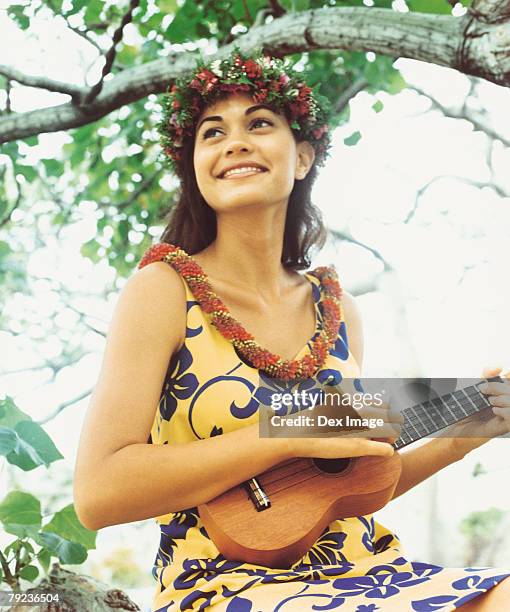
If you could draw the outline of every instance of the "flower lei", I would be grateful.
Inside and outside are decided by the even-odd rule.
[[[284,61],[258,52],[252,57],[245,57],[237,47],[231,56],[222,60],[216,60],[206,64],[197,63],[196,72],[175,80],[163,98],[162,105],[162,119],[157,125],[163,150],[168,158],[168,164],[174,171],[178,171],[184,142],[194,138],[194,127],[198,118],[204,109],[222,95],[252,92],[255,103],[265,103],[285,113],[289,121],[291,129],[302,139],[309,141],[315,149],[317,166],[324,163],[330,144],[328,120],[329,104],[326,99],[313,91],[303,80],[303,74],[296,71]]]
[[[180,247],[165,243],[159,243],[148,249],[138,265],[140,269],[153,262],[163,261],[169,264],[184,278],[204,312],[211,316],[211,322],[226,339],[230,341],[243,357],[256,368],[266,372],[269,376],[286,381],[311,377],[324,363],[330,350],[335,344],[343,315],[340,301],[343,291],[339,284],[334,268],[324,266],[316,268],[311,274],[320,280],[325,294],[322,300],[324,316],[324,325],[319,334],[312,340],[310,353],[297,360],[286,360],[262,347],[255,341],[253,336],[231,315],[229,309],[215,293],[200,265]]]

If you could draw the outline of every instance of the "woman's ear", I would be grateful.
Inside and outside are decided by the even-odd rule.
[[[297,143],[297,156],[295,176],[296,180],[301,180],[305,178],[311,167],[315,158],[315,151],[312,145],[307,141],[304,141]]]

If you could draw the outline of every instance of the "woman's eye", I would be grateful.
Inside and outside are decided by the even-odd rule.
[[[271,126],[274,124],[272,122],[266,119],[262,118],[255,118],[250,125],[250,127],[260,126],[261,123],[264,124],[264,123]],[[220,130],[220,129],[215,127],[214,128],[210,128],[204,132],[203,136],[203,140],[215,135],[214,134],[215,132]],[[262,128],[266,126],[262,125]]]

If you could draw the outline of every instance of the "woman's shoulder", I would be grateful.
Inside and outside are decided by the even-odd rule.
[[[157,248],[161,245],[156,245],[147,250],[140,261],[138,268],[131,276],[126,283],[121,294],[121,301],[127,302],[151,314],[152,319],[160,319],[154,315],[159,311],[167,321],[168,316],[185,309],[186,297],[184,285],[177,271],[164,260],[165,249]]]

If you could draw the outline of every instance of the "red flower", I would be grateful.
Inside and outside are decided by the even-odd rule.
[[[197,78],[203,81],[216,81],[217,79],[216,75],[210,71],[206,69],[202,69],[198,74],[197,72],[196,78]]]
[[[255,102],[260,103],[264,102],[266,99],[268,95],[268,90],[266,89],[260,89],[259,91],[254,93],[253,98]]]
[[[250,59],[249,59],[245,62],[244,66],[246,71],[247,76],[250,78],[256,78],[262,75],[262,70],[260,66],[254,61]]]

